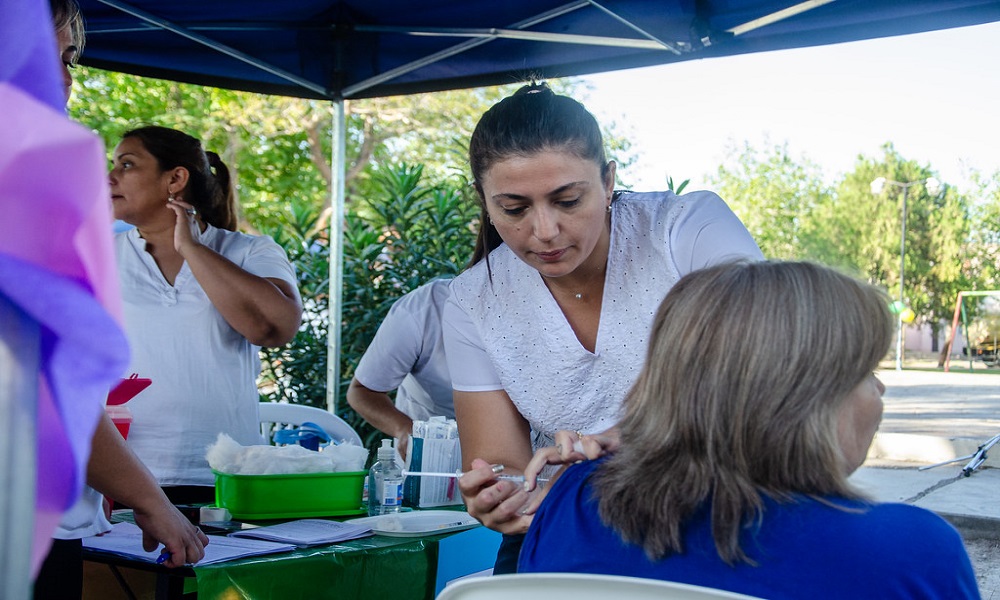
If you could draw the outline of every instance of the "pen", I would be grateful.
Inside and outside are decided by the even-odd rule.
[[[156,558],[155,564],[160,565],[164,563],[171,558],[171,553],[165,550]]]
[[[424,472],[402,471],[403,476],[413,476],[458,478],[462,477],[465,473],[461,472]],[[525,479],[524,475],[497,475],[497,479],[505,481],[513,481],[523,483]],[[536,477],[536,483],[546,483],[550,479],[546,477]]]

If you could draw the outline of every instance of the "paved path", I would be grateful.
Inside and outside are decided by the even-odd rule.
[[[949,372],[912,370],[883,370],[877,374],[886,386],[884,398],[885,409],[880,432],[931,435],[947,438],[959,437],[988,439],[1000,432],[1000,372],[968,371],[953,370]]]

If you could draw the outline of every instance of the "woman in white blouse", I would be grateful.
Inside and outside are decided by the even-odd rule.
[[[268,237],[238,233],[236,206],[229,170],[217,154],[205,151],[199,140],[181,131],[149,125],[126,133],[116,148],[109,178],[114,216],[136,227],[116,235],[115,246],[123,299],[125,325],[133,356],[129,369],[153,380],[152,386],[130,402],[133,420],[127,441],[175,503],[197,503],[214,501],[214,477],[205,458],[205,448],[224,432],[243,445],[262,443],[259,427],[257,377],[260,370],[259,347],[284,345],[294,337],[300,324],[302,310],[294,270],[282,248]]]
[[[667,291],[684,273],[735,259],[761,259],[761,253],[744,226],[717,195],[708,191],[688,194],[613,192],[616,164],[606,158],[599,126],[593,116],[576,100],[555,94],[544,84],[527,85],[486,112],[478,124],[470,142],[470,163],[481,206],[481,229],[471,267],[455,279],[444,316],[445,339],[465,467],[476,470],[460,482],[468,510],[488,526],[507,534],[495,572],[512,571],[520,535],[527,530],[531,518],[520,513],[527,499],[521,485],[496,479],[491,465],[503,464],[508,474],[522,471],[535,448],[550,443],[555,430],[576,430],[590,434],[607,430],[618,421],[623,397],[639,373],[653,316]]]

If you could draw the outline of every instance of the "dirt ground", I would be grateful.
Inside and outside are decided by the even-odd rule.
[[[992,539],[975,539],[966,541],[966,545],[977,579],[983,600],[1000,600],[1000,540]]]

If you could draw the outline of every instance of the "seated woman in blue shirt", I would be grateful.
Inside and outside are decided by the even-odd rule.
[[[626,399],[619,440],[600,440],[611,455],[569,467],[556,482],[534,516],[520,556],[518,572],[560,571],[601,573],[670,580],[768,598],[979,598],[976,581],[959,533],[939,516],[911,505],[872,502],[848,482],[848,476],[862,464],[881,418],[883,385],[872,373],[890,346],[894,328],[886,297],[874,287],[815,264],[770,262],[718,266],[688,274],[669,291],[656,316],[644,368]],[[559,432],[558,447],[540,450],[525,473],[532,477],[543,464],[584,458],[576,433]],[[587,454],[598,445],[583,439]]]

